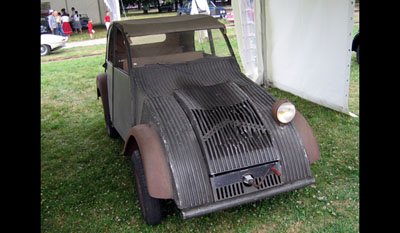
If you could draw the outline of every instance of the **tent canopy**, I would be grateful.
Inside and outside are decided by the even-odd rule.
[[[354,0],[326,0],[322,1],[310,0],[233,0],[232,4],[234,9],[235,25],[238,41],[238,45],[245,73],[250,79],[259,84],[267,84],[291,93],[313,102],[341,112],[348,113],[348,99],[351,58],[351,47],[353,30]]]

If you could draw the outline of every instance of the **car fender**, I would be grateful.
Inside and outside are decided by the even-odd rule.
[[[173,198],[171,178],[161,139],[154,124],[142,124],[141,125],[137,125],[131,128],[125,141],[124,149],[122,154],[129,157],[133,152],[135,150],[139,149],[141,155],[148,191],[151,197],[162,199],[169,199]]]
[[[305,148],[310,164],[314,162],[320,158],[320,153],[317,141],[313,132],[310,126],[307,121],[300,112],[297,111],[295,116],[293,120],[294,125],[297,130]]]
[[[97,89],[97,100],[100,96],[101,97],[103,105],[104,112],[106,121],[109,121],[110,117],[109,108],[108,97],[107,78],[107,73],[105,72],[102,73],[97,75],[96,81]],[[111,122],[106,122],[109,123]]]

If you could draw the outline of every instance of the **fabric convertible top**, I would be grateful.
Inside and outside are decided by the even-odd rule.
[[[125,32],[130,36],[140,36],[165,33],[196,30],[212,29],[216,29],[225,28],[225,25],[219,22],[219,21],[208,15],[198,14],[200,15],[186,15],[158,18],[142,19],[134,20],[116,21],[112,23],[115,25],[119,25],[123,27]]]

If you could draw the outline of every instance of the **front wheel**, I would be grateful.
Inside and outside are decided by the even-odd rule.
[[[149,195],[147,188],[141,156],[138,150],[133,152],[131,158],[131,162],[133,170],[135,180],[135,184],[136,190],[140,204],[143,217],[146,223],[150,225],[155,225],[160,224],[163,218],[162,209],[162,200],[154,198]]]

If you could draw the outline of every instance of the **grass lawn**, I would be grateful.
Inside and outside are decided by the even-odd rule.
[[[147,226],[142,218],[131,172],[129,158],[119,155],[123,148],[123,140],[114,140],[107,137],[101,101],[96,99],[96,75],[103,72],[104,53],[99,55],[93,55],[105,50],[105,45],[65,49],[42,59],[41,70],[41,226],[42,232],[275,232],[359,232],[359,119],[323,107],[277,89],[267,89],[277,98],[286,98],[292,101],[309,122],[318,140],[322,158],[310,167],[317,182],[305,188],[246,205],[183,221],[173,203],[169,203],[169,214],[161,224],[155,227]],[[351,111],[359,115],[359,67],[355,60],[355,53],[353,53],[352,62],[349,105]],[[56,61],[50,60],[84,55],[91,54],[92,56]],[[231,39],[233,46],[238,54],[235,39]]]

